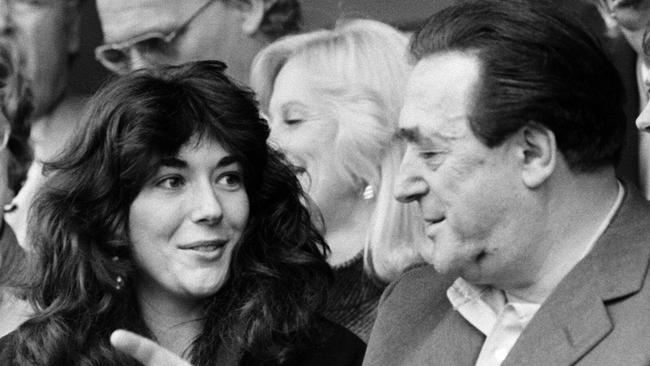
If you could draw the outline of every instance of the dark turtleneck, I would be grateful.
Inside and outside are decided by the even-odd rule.
[[[341,325],[350,330],[367,343],[376,315],[376,307],[385,286],[373,280],[364,272],[363,263],[363,256],[360,252],[357,256],[338,266],[333,267],[335,279],[333,286],[329,289],[327,306],[324,313],[325,317],[332,321]]]

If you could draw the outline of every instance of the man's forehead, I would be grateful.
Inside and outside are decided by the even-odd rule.
[[[97,7],[105,40],[108,43],[122,42],[144,33],[156,31],[167,32],[182,24],[197,9],[207,0],[97,0]]]
[[[425,58],[417,63],[408,81],[407,90],[399,124],[400,128],[409,129],[417,127],[421,134],[438,134],[449,138],[460,137],[467,132],[467,119],[474,96],[474,92],[479,78],[480,64],[476,56],[460,53],[446,53]]]

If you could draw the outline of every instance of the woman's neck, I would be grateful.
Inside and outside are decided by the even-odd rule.
[[[168,295],[156,290],[151,286],[143,285],[138,288],[137,296],[142,316],[145,323],[155,337],[157,342],[162,346],[182,357],[186,357],[191,344],[203,329],[203,308],[202,303]]]
[[[363,250],[372,216],[375,206],[375,200],[369,200],[357,199],[355,200],[350,200],[338,207],[337,212],[324,216],[326,230],[325,239],[331,249],[331,253],[328,259],[328,263],[332,266],[336,266],[347,262]]]

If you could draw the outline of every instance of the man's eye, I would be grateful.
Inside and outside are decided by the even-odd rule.
[[[440,165],[444,162],[444,155],[445,157],[444,151],[436,150],[426,150],[418,152],[418,155],[425,165],[426,164],[431,170],[437,170]]]

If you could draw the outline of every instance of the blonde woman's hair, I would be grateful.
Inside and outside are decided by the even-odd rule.
[[[262,110],[267,113],[275,79],[280,71],[290,60],[298,62],[317,76],[317,82],[313,85],[319,89],[323,104],[321,108],[339,123],[335,150],[337,154],[341,175],[363,190],[365,186],[371,185],[375,192],[376,206],[370,223],[364,250],[364,264],[367,272],[378,279],[391,280],[410,264],[421,260],[416,249],[425,239],[422,223],[416,205],[396,202],[393,193],[398,170],[404,151],[403,143],[394,138],[403,97],[406,80],[411,68],[407,56],[408,37],[392,27],[378,21],[357,19],[340,22],[333,30],[320,30],[304,34],[285,37],[269,45],[258,54],[253,63],[251,75],[251,85],[258,95]]]

